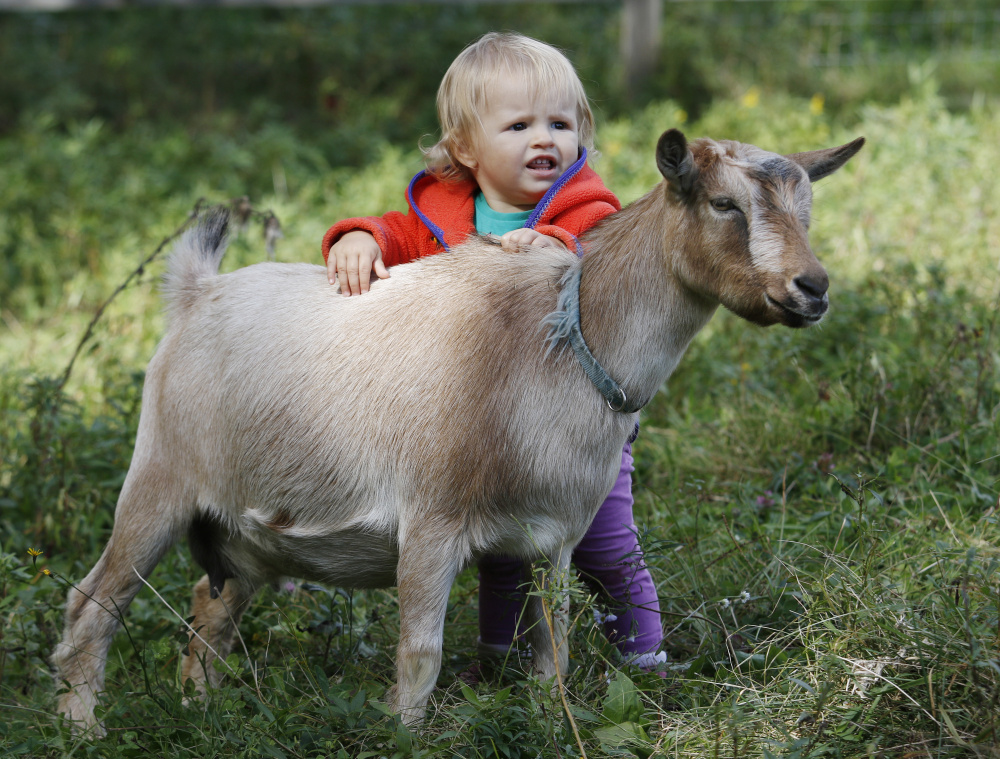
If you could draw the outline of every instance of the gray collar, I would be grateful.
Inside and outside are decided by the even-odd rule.
[[[646,404],[628,399],[623,389],[607,372],[592,354],[582,334],[580,323],[579,291],[582,273],[582,265],[577,265],[570,268],[560,281],[562,286],[557,303],[557,310],[546,316],[542,323],[550,328],[547,338],[549,344],[547,352],[551,352],[564,338],[568,341],[580,365],[612,411],[624,413],[635,413]]]

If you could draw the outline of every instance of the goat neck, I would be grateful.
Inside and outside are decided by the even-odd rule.
[[[710,319],[718,304],[684,285],[674,274],[672,261],[691,248],[685,206],[670,193],[664,182],[649,193],[593,229],[585,238],[580,291],[581,331],[591,351],[604,368],[622,387],[629,398],[644,404],[649,400],[675,368],[693,337]]]

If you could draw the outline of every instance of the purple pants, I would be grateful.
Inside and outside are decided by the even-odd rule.
[[[636,539],[632,508],[631,473],[634,469],[630,443],[624,446],[619,476],[585,536],[573,552],[572,561],[586,583],[605,600],[608,615],[616,618],[604,621],[604,632],[623,654],[630,655],[656,651],[663,638],[656,590]],[[520,560],[496,556],[487,556],[480,559],[479,614],[480,640],[485,644],[509,646],[517,634],[516,625],[526,596],[518,587],[525,582],[524,565]]]

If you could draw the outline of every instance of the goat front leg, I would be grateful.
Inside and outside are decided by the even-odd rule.
[[[552,688],[560,686],[568,668],[568,636],[570,564],[572,548],[563,547],[543,560],[533,571],[535,590],[528,598],[527,615],[529,626],[527,633],[534,655],[536,673],[544,680],[556,678]]]
[[[404,723],[408,725],[419,723],[423,718],[427,701],[435,686],[440,667],[443,642],[443,630],[450,589],[461,566],[460,553],[452,541],[428,540],[426,535],[412,535],[401,548],[397,570],[400,616],[400,637],[397,652],[397,683],[389,698],[390,705],[401,715]]]

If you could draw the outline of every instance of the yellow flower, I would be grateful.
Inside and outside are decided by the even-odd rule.
[[[811,115],[818,116],[822,114],[824,110],[825,100],[824,96],[820,93],[816,93],[811,97],[809,108]]]
[[[50,570],[47,568],[46,568],[42,570],[43,574],[49,576],[52,574]]]
[[[26,550],[30,556],[35,557],[42,555],[43,552],[30,547]]]
[[[760,89],[754,85],[745,94],[742,99],[743,106],[750,109],[756,108],[760,102]]]

